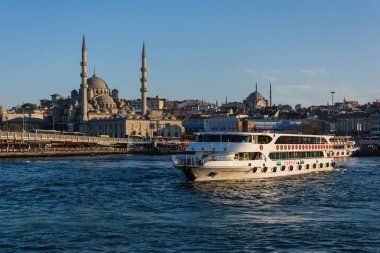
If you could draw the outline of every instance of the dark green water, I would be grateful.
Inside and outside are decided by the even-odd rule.
[[[0,252],[233,252],[380,252],[380,158],[352,158],[343,162],[335,171],[261,181],[188,184],[181,172],[172,167],[170,156],[153,157],[133,156],[120,157],[110,156],[106,157],[90,157],[35,159],[0,160]]]

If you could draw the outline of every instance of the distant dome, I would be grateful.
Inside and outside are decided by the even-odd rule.
[[[257,91],[253,92],[248,96],[246,100],[249,101],[256,101],[256,92]],[[258,101],[262,100],[266,100],[265,99],[258,91],[257,94]]]
[[[74,98],[78,96],[79,95],[77,90],[75,89],[71,91],[71,97]]]
[[[94,74],[92,77],[87,79],[88,87],[88,88],[97,89],[108,89],[108,87],[105,81],[102,79],[98,77]]]
[[[267,106],[265,98],[258,92],[254,91],[256,92],[252,92],[244,101],[244,104],[249,108],[262,108]],[[257,96],[256,94],[257,92]]]

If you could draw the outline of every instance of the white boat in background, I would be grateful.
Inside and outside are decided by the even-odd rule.
[[[178,156],[173,156],[173,161],[175,166],[183,171],[188,180],[196,182],[205,181],[230,180],[240,180],[288,176],[320,171],[328,171],[333,169],[335,165],[333,158],[330,154],[334,150],[332,144],[328,141],[330,136],[318,135],[307,135],[263,133],[229,132],[207,132],[205,133],[196,133],[196,141],[192,143],[187,147],[186,151],[192,152],[193,154]]]

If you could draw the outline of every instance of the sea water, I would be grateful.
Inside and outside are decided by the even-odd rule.
[[[380,252],[380,158],[352,158],[339,162],[339,166],[332,171],[273,179],[239,182],[187,183],[182,173],[173,167],[170,156],[98,156],[92,157],[18,159],[0,160],[0,252],[274,252]]]

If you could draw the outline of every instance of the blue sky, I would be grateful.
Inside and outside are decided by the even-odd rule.
[[[90,74],[95,66],[97,75],[105,80],[111,89],[118,88],[121,97],[129,99],[138,98],[142,41],[146,42],[148,62],[148,96],[160,95],[169,99],[204,99],[211,102],[224,101],[227,95],[229,101],[242,101],[253,91],[257,81],[260,93],[269,98],[269,83],[272,83],[274,104],[304,105],[325,104],[331,100],[330,90],[336,91],[335,100],[357,100],[364,103],[380,98],[380,1],[321,0],[317,1],[279,0],[258,1],[252,0],[225,1],[221,0],[100,1],[0,0],[0,103],[7,107],[26,102],[34,103],[55,93],[68,96],[73,88],[79,89],[80,81],[81,44],[82,34],[86,35],[89,69]]]

